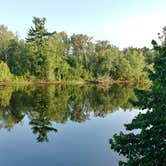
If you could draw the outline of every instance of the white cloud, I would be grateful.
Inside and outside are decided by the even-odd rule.
[[[153,39],[157,39],[157,33],[161,31],[164,25],[165,27],[166,23],[164,22],[166,17],[166,13],[158,13],[153,15],[143,16],[131,17],[128,19],[121,22],[114,23],[113,25],[109,26],[104,28],[105,36],[109,37],[109,39],[112,43],[121,48],[128,47],[128,46],[141,47],[148,46],[146,47],[151,47],[151,40]]]

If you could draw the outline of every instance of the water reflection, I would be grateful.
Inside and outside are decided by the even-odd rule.
[[[128,99],[137,100],[133,90],[133,86],[129,85],[121,86],[123,85],[114,85],[109,88],[101,88],[94,86],[67,86],[49,86],[27,87],[18,87],[20,88],[12,87],[0,87],[0,128],[3,128],[7,130],[11,130],[15,125],[23,120],[26,115],[29,120],[29,124],[31,127],[33,133],[37,135],[37,141],[39,142],[48,141],[48,132],[56,132],[59,130],[51,126],[53,122],[64,124],[69,120],[81,123],[85,121],[90,119],[92,114],[95,116],[104,117],[110,112],[116,111],[118,108],[122,108],[124,110],[133,108]]]

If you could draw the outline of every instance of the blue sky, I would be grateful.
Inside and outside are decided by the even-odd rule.
[[[161,31],[162,27],[166,25],[165,18],[166,20],[166,0],[25,0],[0,0],[0,24],[4,24],[8,26],[13,32],[17,31],[22,38],[26,36],[28,30],[32,24],[32,17],[34,16],[47,18],[47,29],[50,31],[56,30],[57,31],[66,31],[70,35],[73,33],[81,33],[93,36],[94,40],[109,40],[113,44],[121,48],[129,46],[140,47],[146,46],[150,47],[151,39],[155,39],[157,37],[157,33]]]

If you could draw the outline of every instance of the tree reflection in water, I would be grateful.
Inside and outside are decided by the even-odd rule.
[[[91,115],[103,117],[119,108],[125,109],[131,109],[132,105],[128,101],[129,98],[136,100],[132,85],[114,85],[106,89],[105,88],[88,85],[82,86],[69,86],[65,85],[61,86],[55,85],[57,86],[44,86],[12,88],[4,88],[0,89],[0,127],[8,130],[12,129],[15,125],[23,120],[25,116],[29,118],[29,124],[31,127],[34,134],[37,134],[37,141],[39,142],[48,141],[48,132],[57,132],[57,129],[52,126],[53,122],[58,123],[65,123],[69,120],[81,123],[85,121],[90,119]]]

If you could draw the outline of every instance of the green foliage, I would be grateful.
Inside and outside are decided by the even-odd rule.
[[[134,79],[133,74],[132,76],[133,70],[131,66],[129,61],[123,57],[121,56],[120,56],[118,57],[115,59],[114,58],[113,65],[113,66],[110,72],[112,79],[117,80],[130,80]]]
[[[143,53],[136,49],[132,48],[127,48],[129,49],[124,50],[124,57],[128,60],[130,65],[132,69],[132,75],[133,79],[140,79],[143,74],[145,66],[145,60],[143,54]]]
[[[91,69],[93,73],[94,78],[95,77],[98,77],[108,75],[106,76],[111,76],[111,70],[113,70],[113,61],[119,57],[120,53],[120,51],[116,48],[110,46],[109,48],[103,49],[102,49],[96,53],[96,56],[94,56],[94,61],[91,67],[92,67]],[[97,47],[96,49],[98,50]]]
[[[20,40],[22,41],[15,40],[11,40],[9,44],[9,48],[7,52],[8,54],[8,65],[10,69],[11,73],[12,73],[18,76],[27,76],[28,73],[30,73],[31,67],[31,57],[30,57],[28,48],[24,41]]]
[[[3,107],[7,107],[10,103],[11,96],[13,91],[12,87],[8,87],[4,88],[5,87],[0,87],[0,105]]]
[[[9,31],[7,27],[3,25],[0,25],[0,60],[2,60],[7,63],[8,61],[8,53],[7,53],[9,46],[10,41],[17,38],[16,37],[11,31]]]
[[[47,79],[49,80],[51,75],[50,72],[52,71],[48,70],[51,68],[51,59],[49,50],[48,45],[48,33],[45,27],[45,24],[46,18],[42,18],[42,19],[35,17],[34,16],[33,21],[35,27],[33,28],[32,26],[28,33],[28,36],[27,41],[31,50],[32,54],[32,73],[36,76],[43,80]]]
[[[92,37],[82,34],[74,34],[69,37],[65,32],[48,32],[45,26],[46,18],[33,17],[32,21],[34,25],[29,29],[28,34],[26,41],[18,39],[17,35],[15,35],[6,27],[2,25],[0,27],[0,60],[1,60],[7,63],[10,69],[11,73],[17,76],[22,77],[25,79],[30,80],[34,79],[44,81],[71,81],[78,80],[82,81],[89,80],[94,80],[102,78],[106,78],[109,80],[142,80],[147,79],[147,72],[149,69],[153,69],[154,52],[146,48],[139,49],[133,48],[127,48],[121,51],[116,47],[112,45],[109,41],[102,41],[92,42]]]
[[[166,49],[165,44],[159,45],[154,41],[152,41],[156,55],[158,55],[154,59],[154,69],[150,73],[150,77],[152,81],[152,85],[148,91],[143,91],[137,90],[138,102],[133,102],[134,105],[138,106],[143,109],[145,109],[148,111],[145,113],[140,113],[134,118],[130,124],[125,124],[126,130],[133,131],[128,134],[121,132],[119,135],[117,134],[114,135],[114,139],[110,139],[111,148],[129,159],[125,162],[120,161],[119,165],[134,165],[157,166],[162,166],[166,165],[166,159],[165,157],[166,151],[166,106],[165,102],[166,90],[165,84],[166,86]],[[166,36],[164,34],[163,43],[165,43]],[[139,129],[139,131],[135,132],[136,129]]]
[[[11,81],[12,77],[12,73],[11,75],[9,68],[7,64],[1,61],[0,62],[0,81]]]

